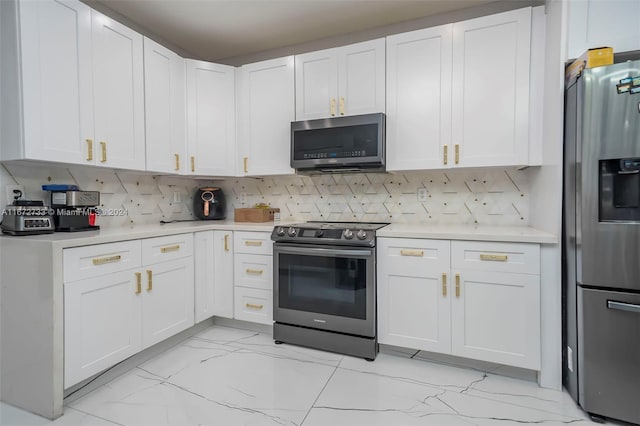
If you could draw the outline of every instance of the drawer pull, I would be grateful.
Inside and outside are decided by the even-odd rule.
[[[400,250],[401,257],[402,256],[424,257],[424,251],[422,250],[408,250],[402,249],[404,250]]]
[[[179,154],[174,154],[175,160],[175,171],[179,171],[180,169],[180,158]]]
[[[492,261],[505,262],[509,259],[507,255],[487,254],[480,254],[480,260],[483,261]]]
[[[263,309],[263,304],[257,304],[247,303],[244,305],[248,308],[255,309],[259,309],[259,310]]]
[[[101,147],[102,157],[103,158],[99,161],[103,163],[107,161],[107,153],[106,142],[102,141],[100,143]]]
[[[93,265],[101,265],[111,263],[119,262],[122,258],[121,255],[114,255],[116,256],[111,256],[102,258],[98,258],[92,259],[92,261]]]
[[[263,270],[251,269],[246,269],[246,273],[248,274],[257,275],[262,275],[264,271]]]
[[[86,160],[89,161],[93,161],[93,140],[91,139],[86,139],[87,147],[87,156]]]
[[[263,242],[261,241],[245,241],[245,245],[248,246],[262,246]]]
[[[640,313],[640,305],[608,300],[607,303],[607,308],[610,309],[618,310],[636,313]]]
[[[442,275],[442,294],[445,298],[447,294],[447,275],[448,274],[444,273]]]
[[[448,145],[445,144],[443,147],[443,161],[444,165],[447,165],[448,163]]]
[[[225,235],[224,236],[224,250],[228,252],[229,250],[229,235],[227,234]]]
[[[460,296],[460,274],[456,274],[455,276],[455,280],[456,284],[455,283],[456,298],[459,298]]]
[[[146,291],[149,292],[153,290],[153,275],[152,270],[147,270],[148,284]]]
[[[135,294],[137,295],[141,294],[142,290],[141,285],[141,274],[140,272],[136,272],[135,274],[136,278],[136,289]]]
[[[195,156],[191,156],[190,159],[191,168],[191,172],[195,172]]]
[[[161,253],[165,253],[177,251],[180,249],[180,245],[175,245],[171,246],[163,247],[160,249]]]
[[[454,161],[456,165],[459,164],[459,144],[455,144],[454,148],[455,154],[455,161]]]

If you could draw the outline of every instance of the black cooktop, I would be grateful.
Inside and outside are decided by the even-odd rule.
[[[297,244],[331,244],[343,246],[347,245],[360,246],[369,246],[373,247],[375,244],[375,231],[389,224],[387,223],[340,222],[328,222],[315,221],[284,226],[278,225],[274,227],[271,238],[274,242]]]

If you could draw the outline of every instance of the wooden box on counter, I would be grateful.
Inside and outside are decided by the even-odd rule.
[[[234,222],[267,222],[274,221],[276,215],[279,216],[280,208],[235,208],[234,211]]]

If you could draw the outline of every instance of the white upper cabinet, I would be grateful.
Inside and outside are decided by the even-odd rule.
[[[516,10],[460,22],[453,25],[452,131],[452,146],[448,148],[448,163],[468,167],[526,165],[528,161],[529,135],[528,123],[529,119],[530,46],[531,24],[531,7]]]
[[[278,175],[294,174],[290,164],[290,123],[295,120],[295,92],[294,57],[290,56],[242,66],[238,71],[238,143],[240,163],[238,170],[240,175],[251,176]]]
[[[444,146],[450,145],[451,131],[451,82],[452,24],[387,37],[387,115],[386,119],[387,145],[387,170],[412,170],[429,169],[442,167]]]
[[[94,65],[95,131],[97,163],[108,167],[145,170],[144,94],[143,79],[143,37],[127,27],[95,11],[92,12],[93,60]]]
[[[2,38],[7,40],[3,46],[3,84],[2,109],[3,159],[32,159],[140,170],[145,170],[144,145],[144,109],[142,36],[126,27],[92,10],[83,3],[72,0],[65,1],[47,0],[41,1],[2,1]]]
[[[15,2],[3,1],[1,30],[3,41],[2,62],[3,60],[2,129],[2,160],[25,159],[45,160],[82,164],[94,164],[92,147],[94,134],[91,47],[91,8],[78,1],[51,1]],[[22,84],[22,93],[20,89],[19,80]]]
[[[186,147],[185,60],[173,52],[153,41],[144,37],[144,68],[145,102],[146,154],[146,167],[149,171],[169,173],[183,173],[186,169]]]
[[[640,49],[640,2],[631,0],[584,0],[567,2],[568,6],[568,59],[580,57],[587,49],[606,46],[613,48],[615,53]]]
[[[234,67],[193,60],[186,60],[187,104],[187,129],[188,173],[198,175],[229,176],[235,176],[236,152],[235,123],[235,72]]]
[[[295,57],[296,77],[296,120],[303,120],[323,118],[344,115],[355,115],[385,111],[385,39],[378,39],[356,44],[299,55]]]

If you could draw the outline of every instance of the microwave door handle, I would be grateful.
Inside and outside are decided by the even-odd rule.
[[[276,250],[278,253],[293,254],[328,255],[333,256],[364,257],[373,255],[371,250],[344,250],[334,249],[316,248],[300,247],[293,248],[291,247],[277,247]]]

